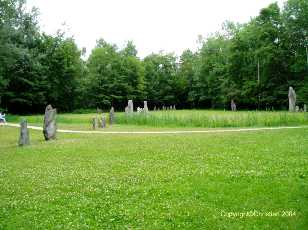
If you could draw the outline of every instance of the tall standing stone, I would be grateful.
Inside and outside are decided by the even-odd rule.
[[[50,105],[48,105],[45,110],[44,122],[43,131],[44,136],[46,141],[53,139],[56,139],[57,126],[56,121],[57,110],[52,108],[52,106]]]
[[[304,112],[307,112],[307,106],[308,105],[304,104]]]
[[[295,90],[291,87],[289,87],[289,91],[288,95],[289,101],[289,111],[291,112],[295,112],[296,108],[296,95]]]
[[[128,103],[128,107],[127,105],[128,109],[128,113],[133,113],[134,111],[133,100],[129,100]]]
[[[149,109],[148,111],[147,101],[144,101],[144,105],[143,112],[148,113]]]
[[[27,127],[27,121],[24,119],[23,119],[20,124],[20,132],[19,143],[18,141],[19,146],[23,146],[28,145],[30,144],[29,131]]]
[[[109,115],[109,125],[112,125],[115,121],[115,114],[114,107],[111,107]]]
[[[231,101],[231,109],[232,111],[236,111],[237,110],[236,105],[233,99]]]

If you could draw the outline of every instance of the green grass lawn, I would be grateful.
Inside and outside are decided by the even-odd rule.
[[[31,136],[31,146],[20,148],[16,146],[19,129],[0,126],[0,229],[176,229],[308,229],[308,129],[261,131],[257,132],[177,135],[105,135],[59,134],[57,141],[45,142],[41,131],[30,130]],[[256,210],[261,216],[230,217],[233,215]],[[290,216],[283,216],[285,211],[291,211]],[[271,214],[279,216],[267,216]]]

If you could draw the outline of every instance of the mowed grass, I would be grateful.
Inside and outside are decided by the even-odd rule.
[[[31,146],[20,148],[16,146],[19,129],[0,126],[0,229],[308,229],[308,129],[262,131],[256,132],[182,135],[103,135],[60,134],[56,141],[44,142],[41,131],[31,131]],[[239,217],[227,217],[234,214],[248,211],[257,211],[265,216]],[[284,211],[292,211],[292,216],[283,216]],[[271,212],[279,216],[268,216]]]
[[[262,127],[287,126],[308,125],[308,113],[291,113],[283,111],[274,112],[264,111],[240,111],[236,112],[226,111],[196,110],[177,110],[175,111],[151,111],[148,115],[135,113],[129,116],[122,112],[116,113],[116,124],[123,126],[124,125],[129,128],[136,127],[170,128],[215,128],[250,127]],[[69,128],[74,129],[78,128],[83,130],[87,129],[91,129],[91,119],[97,115],[93,113],[91,114],[59,114],[57,117],[58,123],[60,128]],[[43,115],[36,115],[32,116],[24,116],[30,124],[42,125],[43,121]],[[15,122],[19,122],[21,117],[19,116],[8,116],[8,121]],[[109,121],[108,113],[104,113],[107,117],[107,121]]]

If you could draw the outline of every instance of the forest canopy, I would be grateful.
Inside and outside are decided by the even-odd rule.
[[[113,106],[118,110],[122,110],[128,99],[133,99],[137,104],[147,99],[149,107],[168,105],[174,105],[178,108],[198,108],[229,109],[231,99],[235,100],[240,109],[264,109],[268,108],[283,109],[287,107],[287,96],[289,85],[296,90],[299,105],[308,104],[308,0],[288,0],[281,9],[275,2],[260,11],[259,15],[247,23],[225,22],[221,30],[201,40],[198,51],[185,50],[179,57],[171,53],[153,53],[142,59],[138,57],[138,53],[133,41],[129,41],[124,48],[120,49],[114,44],[98,38],[96,46],[87,59],[83,58],[83,50],[79,48],[73,38],[60,31],[55,35],[48,35],[40,30],[38,20],[38,10],[26,11],[25,0],[0,0],[0,108],[11,113],[41,113],[47,104],[51,104],[61,112],[67,112],[75,110],[96,108],[107,109]]]

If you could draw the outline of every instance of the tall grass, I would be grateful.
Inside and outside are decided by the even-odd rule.
[[[308,113],[271,112],[265,111],[240,111],[236,112],[226,111],[200,110],[177,110],[175,111],[170,110],[166,111],[152,111],[147,114],[139,113],[141,114],[135,113],[127,116],[125,113],[121,112],[116,113],[116,124],[145,126],[154,127],[201,127],[205,128],[240,127],[256,127],[285,126],[308,125]],[[91,124],[91,119],[97,114],[93,113],[88,114],[58,114],[57,119],[58,123],[63,124],[77,125],[80,124]],[[43,124],[43,115],[34,115],[24,117],[32,124]],[[19,116],[7,116],[9,122],[19,122],[20,118]],[[106,113],[108,121],[108,114]]]
[[[150,112],[149,114],[137,113],[130,115],[123,114],[118,114],[117,119],[117,124],[123,124],[138,125],[160,127],[202,127],[206,128],[229,127],[253,127],[276,126],[304,125],[308,125],[308,114],[306,113],[273,112],[248,111],[242,112],[218,111],[185,110],[181,111],[164,111]]]

